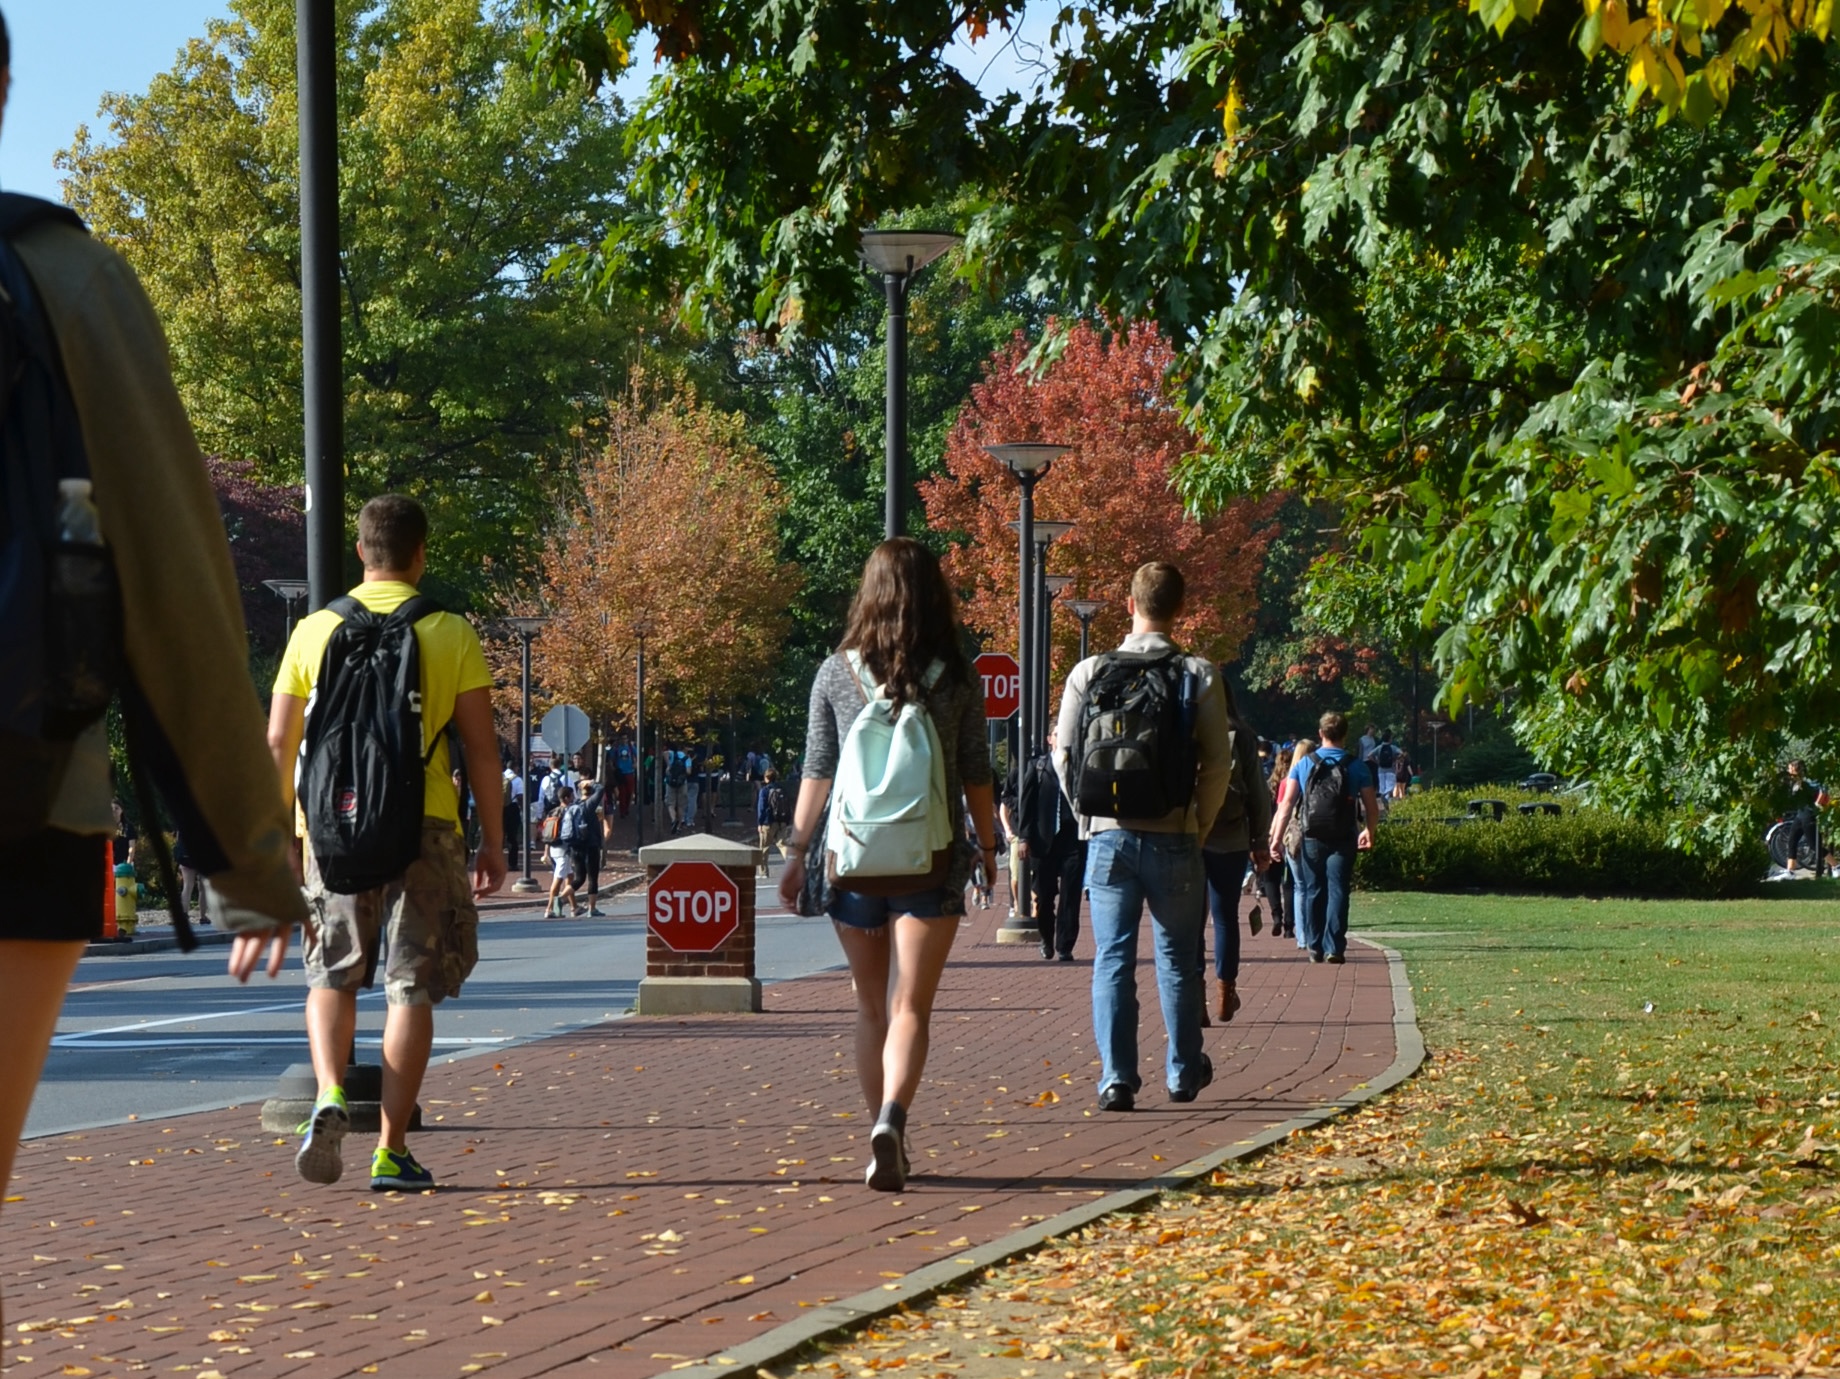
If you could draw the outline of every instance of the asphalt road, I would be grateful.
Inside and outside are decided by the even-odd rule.
[[[224,975],[227,948],[213,946],[185,956],[176,952],[85,958],[78,968],[26,1127],[27,1138],[263,1101],[286,1066],[309,1060],[301,1013],[305,985],[296,948],[279,980],[257,977],[241,987]],[[559,920],[499,915],[482,916],[479,965],[463,993],[436,1012],[435,1061],[453,1061],[629,1014],[644,967],[642,892],[606,901],[608,919]],[[802,920],[777,909],[762,911],[757,943],[759,976],[765,981],[786,980],[842,964],[842,956],[828,919]],[[385,1000],[380,986],[359,996],[359,1058],[380,1045]]]

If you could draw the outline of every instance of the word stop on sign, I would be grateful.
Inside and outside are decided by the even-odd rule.
[[[652,895],[652,922],[657,925],[703,924],[725,924],[735,913],[735,895],[726,891],[714,891],[703,889],[672,889],[654,888]]]

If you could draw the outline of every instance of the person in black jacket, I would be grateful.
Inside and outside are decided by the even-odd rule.
[[[1030,878],[1042,958],[1073,961],[1073,950],[1079,934],[1079,915],[1086,861],[1086,844],[1080,839],[1077,815],[1063,792],[1051,758],[1056,740],[1052,728],[1047,735],[1046,751],[1029,762],[1018,791],[1018,841],[1021,855],[1031,861]]]

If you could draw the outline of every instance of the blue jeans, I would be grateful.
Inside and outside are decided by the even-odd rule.
[[[1238,909],[1242,886],[1250,860],[1250,851],[1228,853],[1204,850],[1202,855],[1207,887],[1208,905],[1212,916],[1215,944],[1216,978],[1228,982],[1236,982],[1239,973],[1241,944]],[[1205,977],[1205,948],[1198,943],[1199,970]]]
[[[1094,1027],[1102,1064],[1100,1090],[1121,1082],[1135,1093],[1143,1085],[1138,1070],[1136,965],[1138,934],[1144,905],[1148,904],[1153,921],[1158,991],[1169,1045],[1165,1083],[1174,1090],[1198,1087],[1203,1054],[1200,1024],[1203,996],[1195,955],[1205,917],[1205,887],[1199,840],[1191,834],[1142,833],[1118,828],[1095,833],[1090,841],[1086,877],[1095,947],[1093,978]]]
[[[1306,838],[1303,842],[1298,880],[1298,930],[1300,943],[1314,954],[1342,955],[1346,949],[1349,909],[1349,896],[1357,849],[1353,842],[1337,845]]]

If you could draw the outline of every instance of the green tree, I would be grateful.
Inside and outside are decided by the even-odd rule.
[[[1204,441],[1179,475],[1189,501],[1208,509],[1247,491],[1292,489],[1342,515],[1353,551],[1398,578],[1436,639],[1447,708],[1515,687],[1517,730],[1556,768],[1598,775],[1606,796],[1635,809],[1687,802],[1728,842],[1745,823],[1783,734],[1829,742],[1833,717],[1831,531],[1834,302],[1829,274],[1830,100],[1840,88],[1823,6],[1796,0],[1558,3],[1554,0],[1280,0],[1234,13],[1200,0],[1073,2],[1056,17],[1040,93],[988,102],[943,63],[949,41],[1014,16],[1019,5],[870,0],[764,7],[705,0],[673,6],[659,36],[671,69],[636,116],[634,143],[647,216],[626,218],[596,250],[604,278],[666,288],[703,318],[731,302],[766,331],[809,331],[834,315],[848,248],[858,227],[950,194],[973,206],[967,259],[994,282],[1033,282],[1080,308],[1157,322],[1183,349],[1175,368]],[[653,9],[634,0],[530,0],[548,18],[553,48],[593,74]],[[745,107],[758,115],[737,143],[728,124]]]
[[[631,313],[602,314],[542,276],[558,247],[604,234],[626,173],[618,108],[578,92],[542,93],[533,85],[518,33],[496,6],[482,18],[479,0],[341,0],[338,11],[343,319],[348,487],[352,503],[383,489],[410,491],[428,503],[440,537],[432,552],[434,578],[451,592],[480,592],[486,556],[526,563],[567,472],[568,431],[622,377],[636,331]],[[105,100],[106,137],[81,128],[62,159],[69,201],[134,264],[169,332],[176,376],[204,447],[274,483],[300,480],[301,390],[294,5],[290,0],[233,0],[230,19],[213,22],[144,93]]]
[[[784,742],[802,741],[810,679],[837,642],[865,560],[884,533],[885,305],[880,282],[860,274],[850,304],[821,337],[807,332],[773,341],[751,333],[736,354],[732,390],[751,418],[751,438],[772,463],[787,498],[780,523],[783,554],[805,577],[773,686],[763,699],[764,727]],[[1019,330],[1033,335],[1048,317],[1043,302],[1021,292],[994,299],[966,279],[962,255],[955,251],[918,278],[908,302],[909,450],[915,483],[941,473],[950,428],[993,355]],[[928,535],[920,504],[910,503],[912,534]]]

